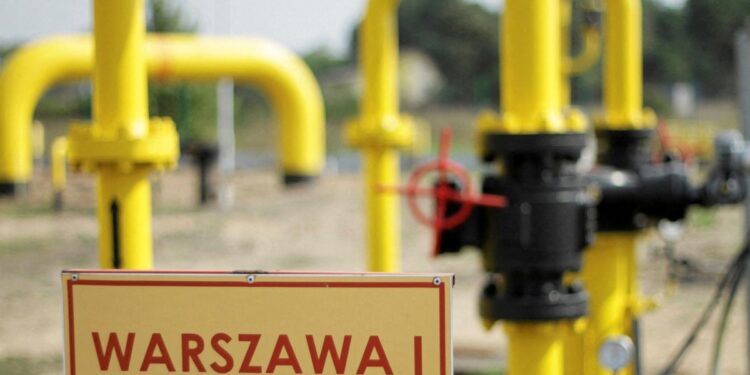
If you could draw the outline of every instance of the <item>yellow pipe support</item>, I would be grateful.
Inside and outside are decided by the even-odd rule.
[[[268,96],[280,126],[281,166],[285,174],[307,176],[320,174],[324,163],[324,114],[322,96],[315,78],[302,60],[288,50],[272,42],[258,38],[232,38],[198,37],[183,35],[146,36],[145,46],[148,74],[151,79],[170,80],[216,80],[223,77],[232,77],[238,82],[259,86]],[[30,126],[35,105],[45,90],[59,82],[89,78],[93,69],[93,39],[88,36],[64,36],[41,40],[19,49],[6,63],[0,77],[0,183],[23,184],[28,182],[32,171],[30,139]]]
[[[400,271],[400,239],[398,233],[400,227],[398,197],[392,194],[384,194],[378,190],[383,186],[394,186],[398,184],[400,171],[398,149],[409,147],[413,141],[413,126],[408,119],[399,115],[399,103],[397,86],[398,44],[396,10],[400,0],[370,0],[360,30],[360,64],[364,80],[359,119],[347,123],[345,136],[350,145],[363,149],[367,224],[368,267],[370,271],[391,272]]]
[[[509,342],[509,348],[507,373],[511,375],[563,375],[564,345],[568,324],[560,322],[503,322]]]
[[[615,130],[631,130],[654,127],[655,123],[655,116],[649,111],[644,111],[642,93],[642,12],[640,0],[605,0],[605,16],[604,89],[604,114],[599,125],[604,128]]]
[[[53,142],[51,148],[52,179],[53,189],[53,208],[58,211],[62,209],[62,196],[66,183],[66,162],[68,147],[67,137],[58,137]]]

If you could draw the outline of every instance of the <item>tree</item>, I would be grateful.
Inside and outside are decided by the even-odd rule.
[[[398,14],[400,46],[415,48],[423,51],[433,59],[447,80],[445,99],[462,102],[497,102],[499,70],[498,14],[489,11],[480,5],[459,0],[408,0],[400,5]]]
[[[215,123],[216,105],[215,86],[203,84],[191,84],[172,82],[153,82],[149,83],[149,104],[151,115],[171,117],[175,122],[182,141],[193,141],[211,139],[214,135],[213,126],[207,126]],[[176,1],[160,0],[151,0],[149,4],[149,18],[147,24],[148,32],[168,32],[193,33],[197,31],[197,24],[193,21],[188,21]]]
[[[686,26],[684,13],[682,9],[678,9],[666,7],[652,0],[644,2],[644,80],[650,82],[669,82],[691,80],[693,75],[693,68],[690,57],[692,48],[691,41],[687,36],[685,30]]]
[[[477,102],[489,102],[496,103],[499,96],[499,53],[498,14],[487,10],[480,5],[460,0],[408,0],[400,3],[398,11],[399,39],[400,48],[413,48],[426,53],[436,64],[446,80],[443,100],[466,103]],[[355,62],[358,52],[358,35],[359,25],[352,32],[350,43],[350,59]]]
[[[693,67],[693,73],[705,93],[711,95],[726,95],[735,91],[734,76],[734,38],[735,34],[750,15],[750,0],[688,0],[685,6],[685,20],[686,32],[692,46],[691,50]]]

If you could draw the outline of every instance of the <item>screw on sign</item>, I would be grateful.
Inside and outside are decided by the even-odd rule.
[[[434,228],[434,248],[433,255],[438,256],[442,232],[455,228],[468,219],[476,205],[500,208],[507,206],[507,201],[505,197],[497,195],[477,194],[472,193],[471,178],[464,167],[449,158],[450,147],[452,135],[450,129],[444,128],[440,132],[439,152],[437,160],[427,162],[418,166],[410,175],[407,186],[403,187],[380,187],[380,192],[395,192],[406,196],[410,210],[417,220],[427,226]],[[433,197],[435,204],[433,216],[426,214],[417,203],[418,197]],[[438,172],[438,179],[433,188],[420,188],[419,185],[422,180],[433,172]],[[460,208],[454,213],[448,216],[448,205],[451,201],[460,203]]]

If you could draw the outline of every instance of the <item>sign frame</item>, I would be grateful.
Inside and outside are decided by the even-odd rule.
[[[235,271],[198,271],[164,270],[144,271],[122,270],[73,270],[62,271],[65,352],[64,357],[65,375],[82,375],[77,366],[76,328],[81,323],[76,321],[76,292],[83,287],[117,288],[122,287],[153,288],[165,287],[170,288],[180,287],[197,288],[211,287],[232,288],[277,288],[277,290],[316,290],[356,289],[364,291],[375,290],[437,290],[438,325],[440,375],[452,374],[453,355],[452,340],[452,310],[451,295],[455,279],[454,275],[445,273],[423,274],[395,273],[354,273]],[[422,346],[420,338],[419,366],[414,358],[414,374],[422,375]]]

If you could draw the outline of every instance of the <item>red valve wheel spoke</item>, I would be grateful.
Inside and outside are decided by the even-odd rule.
[[[407,186],[403,187],[379,187],[379,192],[390,193],[398,193],[406,196],[408,205],[412,213],[417,220],[425,225],[432,227],[435,231],[435,255],[437,255],[443,231],[455,228],[469,218],[475,205],[503,208],[507,205],[506,197],[495,195],[476,195],[472,194],[471,178],[466,170],[459,164],[449,159],[451,136],[450,129],[442,129],[440,135],[440,141],[437,160],[425,163],[415,168],[409,178]],[[432,217],[422,210],[417,203],[417,197],[433,197],[435,201],[435,208]],[[420,182],[435,171],[439,176],[434,188],[423,188],[419,187]],[[459,202],[460,206],[457,211],[448,216],[448,202]],[[458,184],[458,190],[451,187],[452,183]]]

